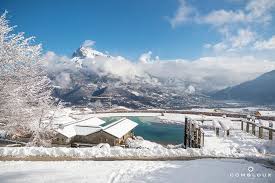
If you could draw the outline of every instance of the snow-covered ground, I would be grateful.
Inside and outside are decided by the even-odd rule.
[[[89,118],[94,117],[102,118],[103,117],[117,117],[115,116],[124,117],[132,116],[147,117],[156,117],[162,120],[163,123],[178,123],[183,124],[186,116],[187,117],[194,119],[203,119],[208,120],[217,119],[221,119],[221,117],[211,116],[201,115],[185,114],[169,113],[165,113],[163,117],[161,113],[151,112],[153,113],[145,113],[131,112],[129,111],[125,113],[126,112],[117,113],[119,112],[113,113],[95,113],[89,109],[85,108],[81,110],[77,109],[73,110],[70,108],[66,108],[55,112],[55,118],[54,120],[55,124],[61,124],[75,121]],[[270,121],[265,120],[261,120],[261,121],[263,125],[268,127]],[[275,128],[275,121],[273,121],[273,128]],[[240,124],[239,122],[235,124]],[[233,119],[235,118],[230,118]]]
[[[38,156],[47,157],[58,157],[87,159],[88,158],[94,159],[98,158],[131,159],[145,159],[168,158],[210,157],[232,157],[236,158],[249,157],[256,157],[274,159],[273,155],[275,154],[275,142],[267,140],[260,139],[250,134],[245,133],[239,130],[235,130],[231,131],[231,135],[228,137],[216,137],[213,131],[209,130],[210,131],[205,130],[205,144],[203,148],[199,149],[193,148],[185,149],[170,145],[171,146],[165,147],[156,143],[140,139],[132,140],[128,141],[130,148],[115,147],[111,147],[107,144],[100,144],[97,146],[89,148],[78,148],[56,147],[49,148],[39,147],[0,147],[0,157],[4,158],[13,157],[40,157]]]
[[[115,147],[111,147],[107,144],[100,144],[94,147],[88,148],[78,148],[56,147],[49,148],[39,147],[0,147],[0,160],[16,159],[29,160],[37,160],[46,158],[48,160],[84,160],[81,161],[0,161],[0,182],[96,182],[168,182],[262,182],[275,182],[275,174],[274,169],[267,168],[259,163],[255,163],[240,159],[206,159],[210,157],[221,158],[225,157],[230,158],[243,158],[264,159],[275,163],[275,141],[261,139],[240,130],[240,122],[232,122],[227,118],[209,116],[176,114],[166,114],[163,116],[159,113],[107,113],[95,114],[90,111],[81,111],[69,109],[65,109],[62,111],[57,111],[55,121],[58,124],[66,123],[92,117],[131,116],[153,116],[160,119],[162,123],[174,123],[183,124],[186,116],[196,120],[216,120],[225,123],[230,123],[230,137],[223,136],[222,129],[218,138],[212,129],[204,129],[205,135],[205,142],[204,147],[200,149],[192,148],[185,149],[180,146],[175,146],[171,145],[165,146],[139,138],[127,140],[130,148]],[[160,159],[180,159],[207,158],[187,161],[84,161],[87,159],[126,159],[133,160],[138,159],[155,160]],[[213,126],[213,121],[206,121],[202,124],[207,127]],[[268,125],[268,121],[263,121],[264,125]]]
[[[185,115],[193,119],[214,119],[230,123],[231,129],[229,137],[224,137],[221,129],[219,138],[216,136],[213,130],[205,129],[205,143],[203,148],[199,149],[192,148],[186,149],[180,148],[177,146],[171,146],[165,147],[159,144],[141,139],[131,140],[128,141],[130,148],[115,147],[111,147],[107,144],[100,144],[97,146],[90,148],[78,148],[56,147],[51,148],[35,147],[0,147],[0,158],[17,157],[35,157],[39,156],[52,157],[59,157],[87,159],[104,158],[141,159],[169,158],[198,157],[257,157],[274,159],[275,149],[275,141],[260,139],[250,134],[244,132],[240,130],[240,122],[228,122],[227,118],[208,116],[177,114],[166,114],[162,117],[160,113],[109,113],[93,114],[90,110],[81,111],[69,109],[65,109],[62,111],[57,111],[55,122],[60,124],[87,118],[94,116],[99,117],[122,116],[154,116],[158,118],[163,122],[168,123],[177,123],[184,124]],[[205,121],[204,125],[209,126],[213,125],[211,121]]]
[[[189,182],[200,183],[209,182],[213,183],[228,182],[257,182],[261,183],[270,182],[275,182],[275,173],[274,169],[266,168],[260,164],[251,162],[244,160],[222,159],[218,160],[214,159],[199,159],[201,160],[181,161],[63,161],[55,162],[51,161],[47,162],[33,161],[15,161],[0,162],[0,183],[26,182],[30,183],[43,182],[64,182],[68,183],[73,182],[114,183],[125,183],[123,182],[140,183],[166,183],[171,182],[176,183]]]

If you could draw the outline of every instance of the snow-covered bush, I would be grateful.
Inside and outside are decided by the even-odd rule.
[[[37,45],[33,44],[33,37],[27,38],[24,37],[24,33],[14,33],[14,27],[11,27],[6,17],[7,13],[5,12],[0,18],[0,123],[4,123],[7,131],[14,136],[32,136],[31,139],[38,142],[37,138],[42,138],[49,128],[50,116],[48,112],[52,104],[51,93],[51,85],[46,73],[44,70],[41,58],[41,45]]]
[[[145,140],[143,138],[139,138],[133,139],[129,138],[126,140],[126,144],[129,148],[142,149],[160,149],[158,148],[162,149],[164,148],[161,144],[157,144],[157,143]]]

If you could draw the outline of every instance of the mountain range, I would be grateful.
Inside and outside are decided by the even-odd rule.
[[[213,100],[208,96],[196,90],[195,84],[190,83],[177,78],[168,78],[166,79],[153,76],[148,73],[140,73],[137,71],[127,67],[127,63],[123,57],[115,57],[95,50],[89,47],[80,47],[72,54],[72,58],[64,64],[62,70],[51,71],[49,74],[55,86],[54,92],[54,96],[59,98],[70,105],[83,105],[98,108],[105,108],[111,105],[123,106],[135,109],[160,108],[182,109],[182,108],[194,106],[207,107],[222,105],[222,102],[217,102]],[[117,62],[126,62],[126,70],[114,64]]]
[[[144,71],[131,63],[121,56],[114,56],[97,51],[90,47],[84,47],[82,46],[73,53],[71,58],[61,62],[61,66],[54,66],[54,69],[49,69],[49,75],[55,86],[54,92],[54,96],[60,99],[70,105],[79,105],[88,106],[94,108],[106,108],[112,105],[123,106],[135,109],[161,108],[174,109],[180,109],[188,107],[228,107],[224,100],[244,101],[257,104],[275,104],[275,71],[268,72],[253,80],[242,83],[236,86],[230,87],[210,94],[200,90],[200,85],[180,78],[172,77],[160,78]]]
[[[212,94],[213,99],[226,100],[234,100],[245,101],[257,104],[275,104],[275,70],[265,73],[253,80],[242,83],[238,85],[221,90]]]

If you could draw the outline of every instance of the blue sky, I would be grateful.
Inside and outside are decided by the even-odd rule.
[[[53,51],[58,54],[65,55],[69,55],[86,40],[92,40],[96,42],[95,49],[102,51],[107,51],[113,55],[120,55],[135,60],[144,52],[152,51],[154,56],[158,55],[161,59],[172,59],[181,58],[193,60],[207,55],[228,54],[253,54],[256,52],[264,55],[268,54],[272,55],[271,51],[275,51],[273,47],[273,41],[272,37],[275,33],[274,12],[275,6],[274,0],[202,0],[131,0],[73,0],[49,0],[45,1],[29,0],[0,0],[0,12],[9,11],[8,18],[12,25],[17,25],[16,31],[25,31],[27,36],[36,35],[36,41],[42,43],[45,51]],[[258,7],[263,7],[259,13]]]

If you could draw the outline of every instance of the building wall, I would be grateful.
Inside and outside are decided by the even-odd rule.
[[[65,136],[60,133],[58,133],[55,137],[54,139],[53,137],[52,144],[66,145],[70,144],[71,139],[69,139],[69,138]]]
[[[73,140],[73,142],[84,143],[92,144],[107,143],[112,146],[121,145],[125,144],[125,140],[130,137],[132,137],[132,133],[130,132],[129,132],[122,137],[123,138],[118,138],[111,135],[103,131],[101,131],[85,136],[75,136]]]
[[[131,131],[129,132],[123,136],[120,140],[120,144],[125,144],[125,142],[128,138],[132,138],[133,137],[133,133]]]
[[[58,133],[52,141],[52,144],[64,145],[68,145],[72,143],[83,143],[92,144],[107,143],[112,146],[120,145],[124,145],[127,138],[129,138],[133,137],[133,133],[131,131],[124,135],[123,137],[119,138],[116,137],[103,131],[101,131],[85,136],[80,136],[78,135],[74,137],[71,139],[65,136],[60,133]]]

